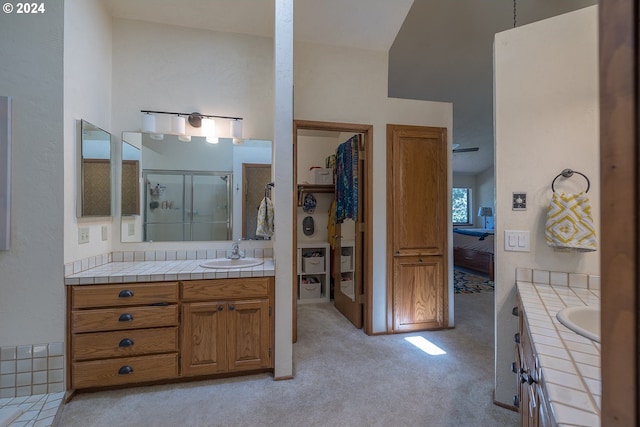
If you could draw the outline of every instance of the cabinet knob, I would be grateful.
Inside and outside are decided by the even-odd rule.
[[[519,403],[520,403],[518,395],[514,395],[513,398],[513,404],[515,407],[519,407]]]
[[[133,373],[133,369],[131,366],[125,365],[126,366],[122,366],[118,371],[118,375],[128,375],[132,373]]]
[[[236,310],[235,309],[235,306],[232,304],[229,305],[229,310],[232,311]]]
[[[130,347],[134,345],[134,341],[128,338],[123,338],[119,343],[119,347]]]
[[[519,370],[518,369],[517,363],[516,362],[512,362],[511,367],[511,371],[516,374],[517,374]]]
[[[224,310],[224,306],[223,305],[219,305],[217,308],[217,312],[218,310],[219,312]]]
[[[512,315],[517,316],[515,317],[519,316],[519,311],[517,306],[516,306],[512,308]]]
[[[521,341],[520,337],[520,333],[519,332],[514,335],[514,341],[519,344]]]
[[[118,321],[120,322],[124,322],[133,321],[133,316],[129,313],[125,313],[121,315],[120,314]]]
[[[134,295],[134,294],[131,290],[125,289],[126,290],[121,290],[118,295],[119,298],[124,298],[133,297]]]

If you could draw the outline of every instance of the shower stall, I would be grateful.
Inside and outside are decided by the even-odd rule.
[[[144,217],[143,228],[145,241],[197,241],[230,240],[232,235],[232,217],[231,213],[233,172],[182,171],[176,170],[143,170],[143,179],[146,186],[144,206]]]

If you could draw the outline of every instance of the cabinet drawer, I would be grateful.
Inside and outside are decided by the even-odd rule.
[[[86,308],[131,305],[143,305],[163,302],[176,303],[178,300],[178,282],[157,282],[155,283],[137,283],[105,285],[92,285],[74,286],[72,290],[72,304],[73,308]]]
[[[178,374],[178,353],[123,358],[80,362],[73,362],[72,367],[72,388],[80,389],[81,388],[111,386],[175,378]]]
[[[214,280],[196,280],[183,282],[183,301],[192,301],[218,299],[236,299],[262,297],[267,297],[269,294],[269,283],[272,278],[266,277],[260,277],[258,278],[247,278],[223,280],[218,279]]]
[[[178,321],[178,312],[177,305],[163,306],[123,307],[116,308],[85,310],[73,310],[71,322],[73,333],[107,331],[169,326],[177,325]]]
[[[147,354],[174,352],[178,351],[178,327],[167,328],[145,329],[125,331],[102,332],[83,334],[75,334],[72,338],[72,352],[74,360],[83,360],[114,357],[135,356]]]

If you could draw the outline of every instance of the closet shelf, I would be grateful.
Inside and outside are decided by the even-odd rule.
[[[326,185],[304,184],[297,184],[298,202],[298,206],[303,206],[305,194],[312,193],[335,193],[335,185]]]

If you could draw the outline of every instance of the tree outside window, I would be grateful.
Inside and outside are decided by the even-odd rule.
[[[467,188],[459,188],[454,187],[452,195],[452,219],[454,225],[467,225],[471,224],[470,218],[471,196],[471,189]]]

